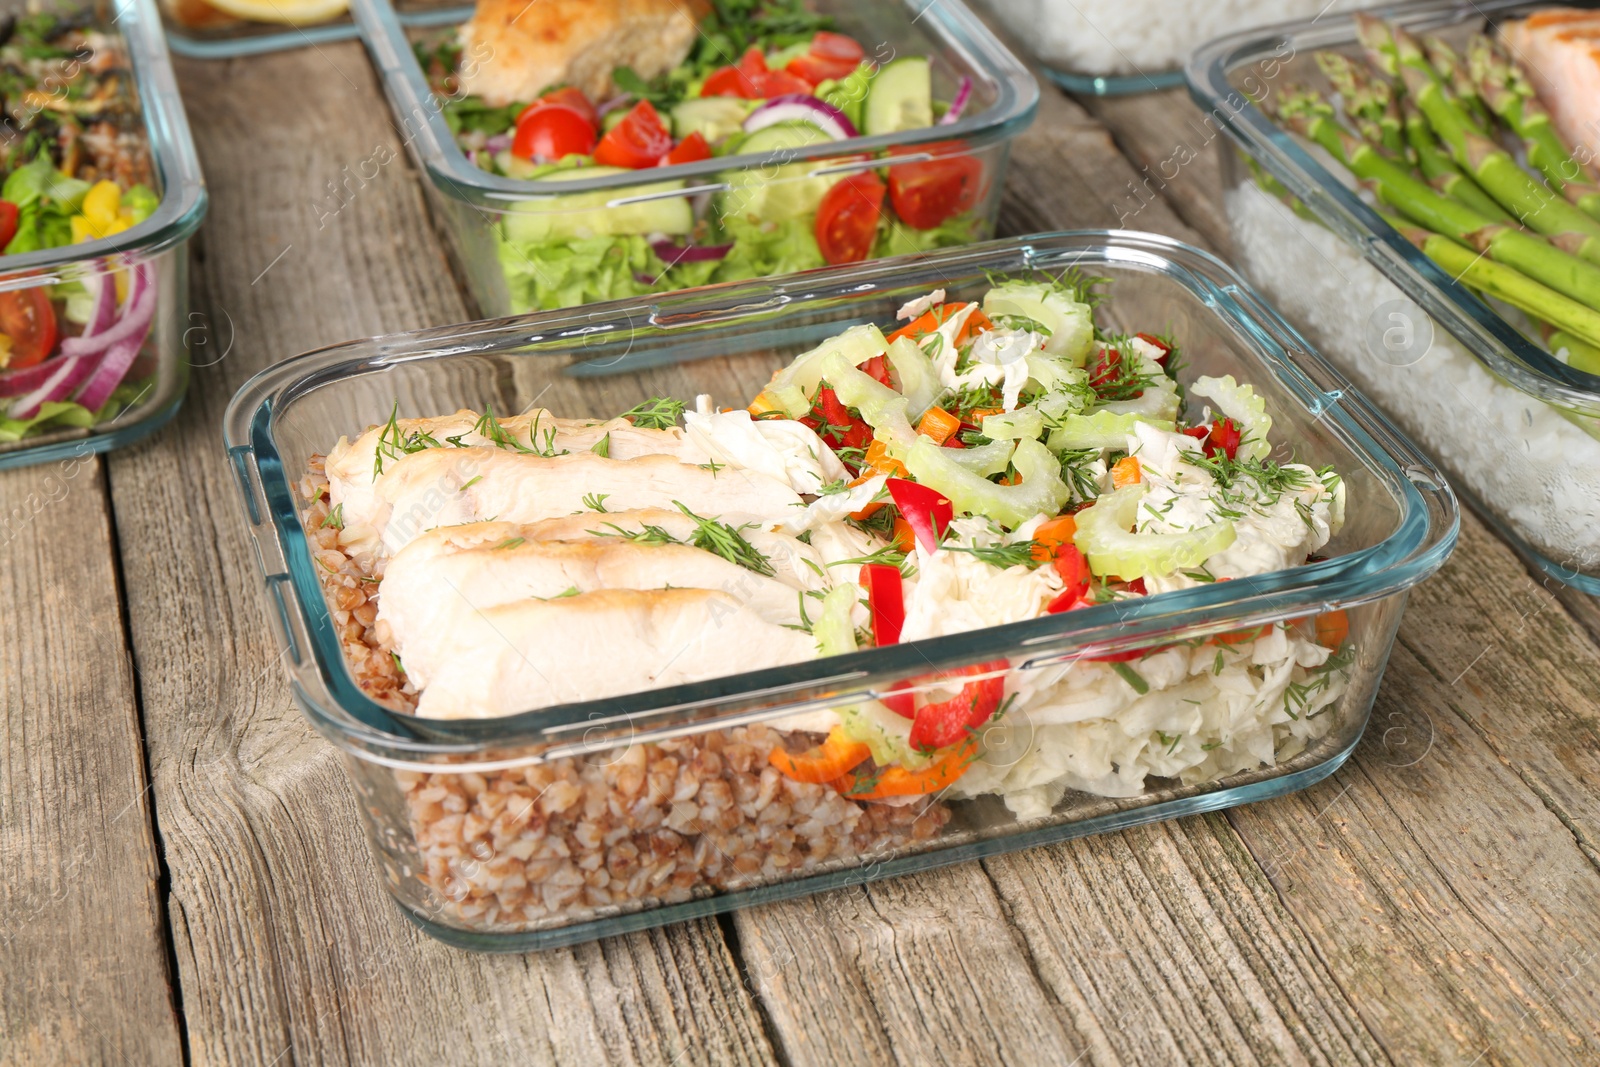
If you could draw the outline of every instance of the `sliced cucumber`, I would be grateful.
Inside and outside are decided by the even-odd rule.
[[[695,221],[688,198],[675,196],[607,207],[609,200],[680,190],[683,182],[671,181],[641,186],[568,194],[519,202],[503,215],[505,240],[535,242],[558,238],[652,234],[684,235],[690,232]],[[581,167],[551,172],[539,179],[543,182],[578,181],[625,172],[621,167]]]
[[[802,161],[796,163],[774,166],[756,166],[724,175],[731,188],[719,195],[718,206],[722,217],[743,216],[762,222],[782,222],[815,212],[825,194],[841,178],[837,176],[809,177],[812,170],[825,165],[825,161]],[[785,123],[764,128],[750,135],[739,148],[741,155],[759,154],[797,148],[831,141],[828,135],[807,123]]]
[[[933,124],[931,76],[929,61],[924,57],[905,57],[891,61],[873,77],[866,102],[864,115],[865,133],[871,136],[929,127]]]
[[[732,97],[720,96],[685,99],[671,108],[671,117],[674,136],[680,140],[697,131],[710,143],[715,144],[742,130],[743,121],[751,108],[746,101]]]

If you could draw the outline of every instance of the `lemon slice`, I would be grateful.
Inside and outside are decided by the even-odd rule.
[[[207,0],[216,8],[238,18],[252,21],[296,25],[306,25],[323,22],[343,14],[348,9],[348,0]]]

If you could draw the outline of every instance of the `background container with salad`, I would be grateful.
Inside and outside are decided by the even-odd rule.
[[[284,362],[252,379],[231,402],[225,430],[301,708],[344,753],[387,887],[407,914],[435,936],[469,947],[512,951],[565,943],[1038,843],[1280,794],[1331,774],[1358,741],[1410,586],[1443,563],[1457,532],[1453,500],[1426,462],[1219,262],[1181,244],[1140,234],[1054,235],[659,298],[645,323],[635,308],[535,316],[352,343]],[[359,493],[331,505],[322,484],[338,466],[368,480],[470,455],[483,469],[440,491],[433,508],[454,508],[496,480],[495,468],[578,470],[603,464],[676,423],[758,426],[744,410],[683,412],[652,398],[701,392],[785,420],[802,411],[869,480],[884,458],[849,445],[858,418],[884,429],[926,406],[906,450],[906,484],[887,483],[881,514],[908,524],[900,572],[877,557],[829,562],[861,569],[873,611],[857,620],[853,580],[797,609],[809,627],[753,626],[739,649],[816,639],[819,657],[642,691],[612,685],[614,671],[573,674],[530,645],[558,695],[610,685],[615,695],[482,718],[439,718],[440,676],[415,690],[424,665],[368,649],[374,587],[389,625],[402,626],[383,588],[460,526],[420,533],[362,585]],[[1145,498],[1129,433],[1166,434],[1183,424],[1184,454],[1213,490],[1229,482],[1235,517],[1275,509],[1285,489],[1301,495],[1273,529],[1318,554],[1245,564],[1248,581],[1195,566],[1186,552],[1220,564],[1215,529],[1154,539],[1090,517]],[[691,516],[682,544],[665,524],[627,532],[622,485],[613,478],[562,523],[599,527],[589,541],[703,547],[755,575],[739,540],[781,536]],[[945,568],[982,572],[990,592],[1012,584],[1062,587],[1051,606],[984,623],[999,602],[940,592],[948,613],[929,618],[922,594]],[[1028,382],[991,380],[983,338],[1022,332]],[[716,461],[676,472],[738,497],[748,482]],[[508,610],[564,613],[598,594],[574,587]],[[520,536],[475,546],[477,561],[509,560],[532,547]],[[898,619],[878,579],[917,582]],[[810,510],[853,500],[843,482],[813,489]],[[1072,500],[1081,534],[1037,521]],[[1014,466],[980,477],[1015,429]],[[1105,577],[1106,551],[1150,581]],[[961,399],[988,389],[1000,412],[967,411]],[[579,421],[529,425],[534,404]],[[993,545],[977,526],[993,520],[1015,530]],[[1102,303],[1086,305],[1088,275],[1106,278]],[[866,322],[897,330],[885,357]],[[396,499],[382,543],[411,512]],[[445,415],[436,438],[411,416]],[[456,407],[484,414],[449,431]],[[994,520],[991,502],[1029,503]],[[806,548],[825,554],[821,524]],[[593,436],[579,454],[556,445]],[[947,369],[973,380],[941,386]]]
[[[153,4],[146,0],[126,0],[106,9],[63,4],[41,12],[8,14],[0,23],[0,66],[7,120],[0,151],[0,466],[116,447],[154,429],[175,411],[183,396],[188,374],[182,339],[188,298],[186,244],[202,218],[206,197]]]
[[[1593,93],[1568,81],[1585,63],[1563,64],[1559,24],[1553,54],[1517,35],[1554,20],[1594,18],[1584,12],[1504,2],[1471,6],[1428,2],[1295,24],[1267,35],[1241,35],[1212,43],[1196,54],[1189,73],[1196,100],[1219,116],[1232,138],[1223,144],[1228,212],[1241,268],[1430,451],[1498,528],[1558,580],[1600,593],[1600,274],[1591,149],[1577,143],[1593,110]],[[1267,90],[1252,103],[1240,87],[1247,83]]]
[[[963,5],[803,3],[798,0],[723,0],[694,9],[671,4],[648,48],[627,37],[624,23],[563,33],[562,46],[527,58],[537,42],[509,37],[490,2],[460,31],[410,40],[387,0],[359,0],[354,9],[467,280],[483,312],[491,315],[573,305],[706,284],[774,275],[977,240],[990,233],[998,208],[1010,139],[1033,118],[1039,90],[1030,75]]]

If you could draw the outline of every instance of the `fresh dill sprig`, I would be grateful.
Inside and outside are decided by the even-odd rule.
[[[326,528],[331,527],[337,529],[343,529],[344,524],[342,512],[342,502],[334,506],[328,513],[320,524],[319,528]]]
[[[1141,696],[1149,693],[1149,684],[1140,674],[1125,662],[1111,662],[1110,667]]]
[[[621,417],[627,419],[636,427],[663,430],[676,426],[685,409],[685,402],[674,398],[660,397],[653,397],[622,413]]]
[[[610,494],[600,493],[590,493],[582,497],[582,503],[585,509],[598,512],[604,513],[608,511],[604,502]]]
[[[962,546],[947,543],[941,547],[947,550],[968,553],[988,564],[1003,569],[1015,566],[1037,566],[1039,561],[1033,557],[1038,544],[1035,540],[1030,539],[1009,544]]]
[[[494,550],[504,550],[513,549],[527,542],[525,537],[511,537],[494,546]]]
[[[602,458],[609,458],[611,438],[609,430],[602,438],[595,442],[590,451]]]
[[[756,523],[750,523],[738,528],[714,519],[706,519],[695,514],[679,501],[672,502],[686,516],[696,523],[696,529],[688,543],[697,548],[714,553],[730,562],[762,575],[772,577],[776,573],[766,556],[756,549],[743,535],[743,530],[759,528]]]
[[[398,400],[392,408],[390,417],[380,431],[375,445],[374,464],[374,480],[383,473],[385,458],[397,460],[404,456],[430,448],[444,447],[426,431],[417,430],[405,435],[398,424]]]
[[[504,428],[494,415],[492,405],[486,404],[484,411],[473,428],[473,432],[489,441],[495,447],[528,454],[535,454],[535,449],[524,445],[512,434]],[[537,416],[533,425],[537,426]],[[530,428],[530,440],[532,435]]]

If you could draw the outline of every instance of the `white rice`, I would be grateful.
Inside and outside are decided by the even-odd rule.
[[[1369,319],[1386,318],[1384,304],[1408,301],[1401,291],[1340,238],[1318,224],[1294,215],[1289,208],[1252,184],[1231,189],[1226,198],[1238,267],[1298,328],[1445,469],[1447,474],[1554,564],[1591,573],[1600,568],[1600,442],[1553,408],[1495,379],[1463,346],[1440,327],[1434,329],[1431,347],[1418,361],[1402,367],[1378,358],[1368,346]]]
[[[1230,32],[1365,6],[1370,0],[1227,0],[1199,0],[1174,3],[1167,0],[1116,0],[1107,3],[1090,0],[990,0],[990,10],[1046,63],[1065,72],[1094,75],[1122,75],[1159,72],[1178,68],[1196,46]]]

